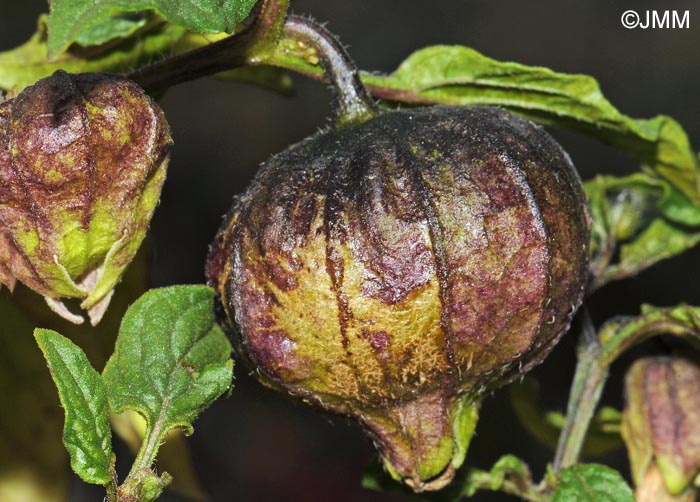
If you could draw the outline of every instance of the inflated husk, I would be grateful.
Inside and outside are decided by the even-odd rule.
[[[378,448],[388,472],[418,490],[438,489],[448,483],[463,460],[476,423],[478,406],[484,394],[522,374],[543,360],[567,329],[582,298],[586,280],[590,223],[580,180],[566,153],[542,128],[502,110],[490,108],[436,107],[385,113],[362,124],[325,131],[295,145],[265,163],[249,189],[235,202],[211,249],[206,274],[220,296],[222,321],[235,336],[239,352],[253,364],[264,383],[292,394],[325,410],[353,417],[362,424]]]

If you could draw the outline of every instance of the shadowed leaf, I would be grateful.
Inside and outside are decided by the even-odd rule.
[[[63,440],[71,458],[71,464],[75,472],[87,483],[106,484],[111,480],[111,431],[109,426],[106,388],[101,377],[92,367],[81,349],[67,339],[54,331],[43,329],[35,329],[35,337],[48,363],[51,374],[58,389],[59,397],[65,412]]]
[[[130,37],[113,46],[89,50],[64,52],[52,61],[48,60],[47,48],[46,15],[39,18],[37,31],[27,42],[13,49],[0,53],[0,88],[17,93],[29,85],[44,77],[49,76],[59,69],[72,73],[105,71],[110,72],[128,71],[162,55],[170,52],[186,32],[185,28],[169,24],[162,24],[137,37]]]

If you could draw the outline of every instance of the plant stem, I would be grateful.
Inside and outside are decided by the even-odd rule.
[[[106,492],[106,502],[117,502],[117,497],[118,483],[117,474],[115,468],[115,458],[112,454],[112,459],[110,467],[111,481],[105,486]]]
[[[557,474],[578,461],[588,428],[601,396],[603,388],[608,376],[608,367],[600,362],[601,347],[595,330],[585,305],[582,310],[584,326],[577,349],[577,365],[567,407],[566,422],[559,439],[553,465],[554,470]]]
[[[288,6],[290,0],[260,0],[249,18],[249,24],[240,32],[207,46],[174,56],[141,68],[127,75],[148,92],[157,92],[178,84],[249,64],[261,64],[260,55],[273,51],[280,37]]]
[[[363,122],[377,115],[378,108],[363,85],[357,68],[345,49],[327,29],[309,19],[298,16],[290,16],[285,20],[288,0],[262,0],[253,16],[253,21],[239,33],[204,47],[168,58],[135,71],[127,76],[149,92],[156,92],[177,84],[246,65],[269,65],[289,68],[316,78],[321,76],[303,66],[307,62],[311,68],[321,66],[325,72],[334,94],[334,113],[336,125],[341,125]],[[297,68],[300,62],[288,64],[290,54],[302,60],[302,67]]]
[[[156,454],[160,445],[160,439],[159,434],[153,432],[153,430],[149,427],[144,435],[144,440],[132,465],[128,478],[132,477],[137,473],[144,469],[150,468],[155,460]]]
[[[165,411],[167,407],[167,399],[165,403],[162,407],[158,417],[154,424],[149,424],[144,435],[144,440],[129,473],[121,487],[121,492],[127,496],[130,496],[139,492],[145,477],[153,477],[158,478],[157,474],[152,471],[151,467],[155,462],[157,453],[162,442],[164,435],[163,426],[165,418]],[[124,502],[128,502],[128,498]]]
[[[567,408],[566,422],[559,439],[553,466],[557,474],[563,469],[572,465],[578,460],[586,433],[600,398],[608,373],[609,366],[624,352],[631,347],[653,336],[664,334],[686,337],[697,346],[700,338],[700,320],[696,319],[691,307],[679,307],[667,309],[658,309],[644,313],[636,318],[625,319],[619,318],[608,322],[596,333],[587,311],[583,307],[584,327],[577,351],[577,366]]]
[[[352,123],[363,122],[377,115],[378,110],[361,81],[358,70],[347,52],[333,35],[324,27],[306,18],[295,16],[289,16],[284,27],[284,35],[289,39],[297,42],[301,47],[306,46],[313,50],[325,72],[334,94],[335,100],[334,111],[337,125]]]

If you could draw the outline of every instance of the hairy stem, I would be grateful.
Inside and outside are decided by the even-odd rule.
[[[167,400],[153,426],[149,424],[144,435],[144,439],[128,474],[121,485],[117,486],[116,473],[113,478],[112,487],[108,486],[108,496],[105,502],[138,502],[142,499],[141,495],[145,483],[158,484],[163,488],[170,482],[171,478],[166,471],[160,478],[153,467],[160,446],[163,442],[163,429],[164,411],[167,405]]]
[[[284,36],[300,44],[300,48],[309,47],[312,51],[310,57],[312,61],[316,58],[325,71],[328,80],[334,93],[335,101],[334,111],[337,125],[342,125],[348,123],[362,122],[377,115],[378,111],[376,105],[361,82],[358,70],[347,52],[333,35],[324,27],[306,18],[295,16],[289,16],[284,27]]]
[[[118,479],[115,467],[116,458],[114,454],[111,455],[109,473],[110,471],[110,481],[104,485],[106,492],[104,502],[117,502],[118,498]]]
[[[309,19],[298,16],[285,17],[289,0],[261,0],[249,19],[248,25],[239,33],[200,48],[171,57],[132,72],[127,76],[152,94],[174,85],[243,66],[267,65],[286,68],[315,79],[323,78],[320,68],[324,71],[334,93],[334,112],[336,125],[363,122],[377,115],[378,109],[361,80],[357,68],[345,49],[327,29]]]
[[[337,125],[362,122],[377,115],[378,109],[361,80],[357,68],[345,49],[327,29],[309,19],[298,16],[290,16],[285,20],[288,0],[263,0],[258,6],[249,25],[240,32],[210,45],[168,58],[135,71],[127,76],[149,92],[156,92],[177,84],[247,65],[268,65],[288,68],[319,79],[322,75],[308,69],[305,65],[315,69],[319,66],[323,69],[333,91],[335,121]],[[296,63],[287,64],[294,59]]]
[[[132,477],[141,470],[149,468],[154,463],[159,446],[161,442],[161,437],[160,426],[157,424],[154,428],[149,427],[144,436],[144,441],[133,464],[128,477]],[[159,416],[158,424],[161,421]]]
[[[128,77],[136,82],[149,93],[161,91],[174,85],[250,64],[261,64],[261,54],[273,52],[280,36],[290,0],[260,0],[251,14],[244,29],[236,34],[204,47],[174,56],[141,68],[129,74]]]
[[[587,432],[595,410],[600,399],[608,374],[608,367],[600,363],[601,346],[586,307],[582,308],[584,325],[577,351],[577,365],[567,407],[566,422],[560,436],[553,464],[554,470],[557,474],[578,461]]]

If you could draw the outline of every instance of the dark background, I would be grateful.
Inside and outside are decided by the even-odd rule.
[[[464,44],[494,58],[550,67],[558,71],[594,75],[606,95],[622,112],[635,117],[649,117],[663,112],[678,119],[700,149],[700,2],[680,1],[541,0],[533,3],[520,0],[440,0],[373,0],[369,1],[299,0],[292,3],[294,12],[311,14],[340,36],[362,69],[390,72],[413,50],[432,44]],[[168,179],[151,227],[154,251],[153,286],[202,282],[206,250],[234,194],[241,192],[261,161],[319,129],[327,121],[329,94],[322,85],[295,77],[297,95],[291,99],[241,84],[205,80],[182,85],[169,91],[161,101],[171,125],[175,142]],[[400,501],[407,497],[364,491],[359,484],[361,472],[374,453],[369,442],[353,423],[315,413],[257,384],[242,364],[236,367],[236,388],[229,399],[218,402],[197,420],[191,444],[199,476],[214,501]],[[635,314],[642,301],[664,306],[684,302],[700,304],[697,266],[700,256],[697,249],[632,279],[608,286],[590,301],[592,315],[598,324],[614,314]],[[487,468],[502,454],[512,452],[528,460],[538,480],[552,454],[529,439],[510,411],[505,391],[486,401],[466,463]],[[636,164],[627,157],[595,141],[570,132],[550,130],[570,153],[584,180],[600,172],[620,174],[636,169]],[[573,336],[567,336],[535,374],[541,380],[546,405],[563,411],[573,369]],[[34,32],[36,15],[46,10],[46,2],[37,0],[0,2],[0,51],[24,42]],[[620,25],[620,14],[627,9],[690,10],[690,30],[627,30]],[[604,400],[620,404],[622,362],[618,363]],[[103,492],[76,481],[72,501],[100,500]],[[506,495],[481,493],[474,500],[509,500]],[[622,453],[603,459],[625,470]]]

